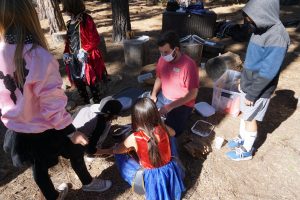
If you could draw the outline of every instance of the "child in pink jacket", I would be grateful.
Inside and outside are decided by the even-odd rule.
[[[70,115],[65,109],[67,98],[61,88],[62,80],[60,75],[58,62],[54,58],[48,51],[46,43],[34,8],[30,0],[2,0],[0,3],[0,108],[2,116],[1,120],[8,129],[5,136],[4,146],[6,150],[10,152],[15,166],[22,166],[29,163],[32,167],[34,180],[47,200],[63,199],[66,194],[67,188],[60,192],[55,189],[47,170],[58,163],[58,156],[63,156],[70,160],[72,167],[82,183],[82,187],[84,191],[95,191],[100,192],[108,189],[111,185],[111,181],[92,178],[85,165],[83,157],[83,145],[87,145],[88,141],[84,134],[76,130],[72,123],[72,119]]]

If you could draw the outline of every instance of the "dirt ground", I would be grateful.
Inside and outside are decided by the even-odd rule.
[[[237,135],[239,127],[239,117],[233,117],[219,113],[207,118],[202,117],[196,113],[191,115],[186,131],[179,139],[180,156],[186,169],[186,177],[185,182],[187,190],[182,199],[203,199],[215,200],[220,199],[250,200],[255,199],[271,200],[284,199],[288,200],[295,199],[300,199],[300,142],[299,129],[300,115],[299,109],[300,83],[300,37],[294,26],[287,29],[291,37],[291,43],[276,92],[272,97],[271,102],[263,124],[259,124],[259,137],[255,145],[257,149],[255,155],[251,161],[234,162],[227,159],[224,154],[228,151],[226,145],[219,150],[214,148],[213,141],[216,136],[220,136],[229,139]],[[113,158],[97,158],[93,163],[87,163],[89,170],[93,176],[112,180],[113,184],[111,189],[102,193],[86,193],[82,191],[80,183],[66,160],[62,159],[59,165],[50,170],[51,177],[56,186],[63,182],[70,182],[74,186],[66,199],[118,199],[122,200],[129,199],[143,199],[143,197],[133,193],[128,185],[120,177],[116,168]],[[141,68],[132,68],[125,66],[122,44],[116,44],[111,42],[111,8],[109,3],[102,3],[98,1],[88,1],[87,6],[97,25],[99,31],[105,38],[108,54],[105,58],[108,73],[113,77],[120,77],[120,80],[109,88],[107,95],[115,93],[126,87],[145,87],[137,83],[136,76],[140,73]],[[12,166],[9,156],[0,147],[0,200],[26,199],[31,200],[39,198],[39,191],[32,178],[32,174],[30,168],[17,169]],[[160,34],[162,18],[163,6],[147,6],[140,1],[131,1],[130,6],[132,28],[136,35],[150,35],[150,62],[155,62],[159,56],[155,43],[156,37]],[[231,4],[214,3],[206,5],[217,13],[219,19],[227,19],[240,20],[240,10],[244,4]],[[189,130],[193,123],[199,119],[203,119],[212,123],[216,126],[210,137],[204,138],[194,135]],[[212,82],[207,78],[205,71],[200,70],[201,84],[197,101],[205,101],[211,104],[212,92]],[[246,43],[237,43],[228,38],[222,40],[227,50],[238,54],[244,59],[246,48]],[[300,5],[282,7],[281,16],[283,20],[300,19]],[[41,22],[50,45],[50,50],[61,63],[63,44],[53,44],[48,33],[47,20]],[[187,142],[192,140],[202,148],[205,155],[196,158],[190,156],[183,146]],[[125,124],[130,122],[129,113],[125,113],[113,123]],[[65,84],[69,84],[65,76],[63,65],[61,69]],[[2,146],[4,134],[0,135],[0,145]],[[107,146],[111,145],[114,141],[109,138]],[[1,125],[1,133],[5,131]]]

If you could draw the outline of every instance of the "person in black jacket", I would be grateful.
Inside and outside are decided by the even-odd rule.
[[[111,121],[117,117],[120,113],[122,108],[122,104],[118,100],[114,99],[110,96],[109,96],[102,99],[99,104],[93,104],[82,107],[78,112],[73,115],[74,120],[73,124],[76,128],[78,130],[86,134],[89,138],[89,142],[86,146],[85,151],[87,155],[86,161],[92,161],[94,156],[97,150],[97,146],[100,147],[106,138],[109,132],[111,125]]]

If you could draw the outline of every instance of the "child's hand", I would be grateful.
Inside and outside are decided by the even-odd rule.
[[[87,62],[88,53],[84,50],[82,49],[80,49],[77,55],[78,60],[83,63],[86,62]]]
[[[71,136],[70,141],[71,139],[72,143],[76,144],[79,144],[83,146],[87,145],[89,141],[88,140],[87,136],[81,132],[77,131]]]
[[[245,105],[248,106],[253,106],[254,104],[254,102],[247,99],[245,99]]]
[[[71,62],[71,58],[69,53],[64,53],[63,56],[63,61],[65,64],[69,64]]]
[[[97,149],[96,153],[93,155],[100,155],[113,154],[112,149]]]

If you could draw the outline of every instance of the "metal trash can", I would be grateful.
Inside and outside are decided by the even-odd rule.
[[[148,56],[148,52],[149,36],[140,36],[142,37],[137,37],[133,39],[125,40],[123,41],[124,53],[125,60],[125,64],[130,67],[141,67],[149,63],[148,59],[149,61],[147,54]]]

